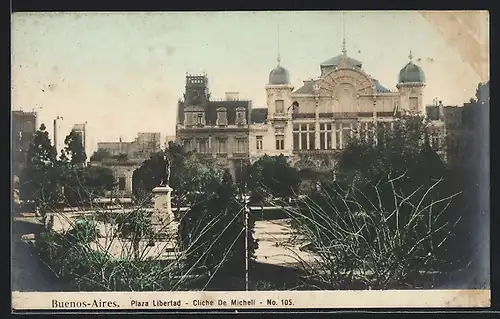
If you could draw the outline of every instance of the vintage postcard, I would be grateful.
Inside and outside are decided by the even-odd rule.
[[[43,310],[47,311],[176,310],[212,311],[230,309],[407,308],[490,307],[489,197],[489,13],[485,11],[291,11],[261,12],[20,12],[12,14],[12,213],[12,311]]]

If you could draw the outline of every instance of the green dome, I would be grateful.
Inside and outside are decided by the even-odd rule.
[[[400,71],[399,76],[399,83],[424,83],[425,81],[425,76],[423,70],[418,66],[412,62],[411,61]]]
[[[270,72],[269,77],[269,84],[274,85],[281,85],[288,84],[290,83],[290,79],[289,72],[285,68],[278,64],[278,66]]]

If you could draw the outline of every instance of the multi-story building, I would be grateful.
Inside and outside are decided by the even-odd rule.
[[[86,124],[74,124],[72,130],[75,133],[80,136],[81,142],[82,140],[83,149],[86,149]]]
[[[265,88],[267,95],[267,109],[253,109],[250,131],[250,157],[254,160],[265,154],[272,155],[282,154],[296,160],[303,154],[332,154],[345,147],[349,136],[356,132],[367,132],[377,125],[391,126],[395,116],[402,112],[418,114],[424,114],[423,93],[425,85],[425,78],[423,70],[413,62],[411,52],[409,62],[399,71],[399,80],[395,90],[389,90],[363,69],[361,62],[348,56],[344,46],[342,53],[320,64],[320,76],[314,79],[304,81],[302,86],[296,90],[290,83],[289,72],[280,63],[279,58],[277,67],[270,72],[268,83]]]
[[[480,140],[478,130],[480,127],[478,120],[481,116],[481,102],[476,101],[467,103],[462,106],[444,106],[441,101],[435,105],[430,105],[426,107],[427,118],[430,124],[430,129],[432,133],[430,136],[431,144],[446,161],[448,165],[452,166],[475,165],[476,160],[472,159],[481,151],[478,145]]]
[[[105,149],[113,156],[125,154],[127,158],[136,159],[145,159],[149,158],[152,153],[155,153],[161,150],[161,134],[157,132],[140,132],[136,138],[132,141],[126,142],[121,139],[117,142],[98,142],[98,149]]]
[[[27,152],[34,135],[37,129],[37,116],[36,112],[12,111],[12,124],[11,147],[13,175],[19,176],[25,164]]]
[[[110,168],[113,172],[117,181],[116,189],[112,192],[113,196],[124,197],[128,197],[132,196],[132,180],[133,172],[147,159],[154,153],[161,151],[161,134],[158,132],[140,132],[134,140],[130,142],[125,142],[121,139],[117,142],[98,142],[98,149],[107,150],[110,154],[112,158],[107,158],[91,159],[91,164]]]
[[[242,168],[247,162],[249,157],[248,142],[251,101],[239,99],[238,92],[228,92],[225,99],[218,100],[212,99],[209,92],[207,74],[201,75],[187,75],[184,96],[178,103],[176,134],[177,141],[183,145],[187,151],[195,151],[215,157],[227,166],[235,177]]]

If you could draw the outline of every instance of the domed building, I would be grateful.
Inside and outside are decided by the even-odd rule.
[[[280,59],[278,56],[278,63],[277,67],[272,70],[269,75],[269,85],[284,85],[289,84],[290,80],[290,78],[288,70],[284,68],[284,67],[280,65]]]
[[[425,85],[425,76],[423,70],[413,62],[413,58],[410,51],[409,61],[399,72],[398,83],[395,90],[390,90],[364,71],[362,62],[348,56],[344,44],[343,52],[319,64],[320,74],[317,78],[304,81],[301,87],[295,89],[290,83],[290,72],[282,66],[278,57],[278,64],[269,74],[269,81],[265,87],[267,94],[267,108],[253,109],[249,140],[250,157],[254,160],[265,154],[272,155],[283,155],[293,157],[302,153],[328,153],[345,147],[349,136],[356,132],[367,132],[377,125],[390,126],[395,117],[402,113],[424,114],[423,93]]]

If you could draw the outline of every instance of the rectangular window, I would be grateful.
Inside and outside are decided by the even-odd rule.
[[[275,103],[275,110],[276,114],[284,114],[284,101],[282,100],[276,100]]]
[[[309,148],[310,150],[314,150],[315,148],[315,134],[314,132],[310,132],[309,135]]]
[[[208,140],[206,139],[199,139],[197,142],[197,151],[200,153],[207,153],[208,151]]]
[[[437,136],[433,136],[431,141],[432,147],[433,148],[436,150],[439,148],[439,138]]]
[[[202,125],[206,124],[204,122],[204,113],[197,113],[196,116],[196,124],[198,125]]]
[[[321,150],[332,149],[332,133],[331,128],[332,130],[332,126],[331,124],[321,123],[320,126],[320,148]]]
[[[410,97],[409,101],[410,105],[410,110],[413,111],[418,111],[418,98],[416,97]]]
[[[193,116],[192,112],[186,112],[185,114],[185,118],[184,125],[188,126],[189,125],[193,125]]]
[[[218,111],[217,114],[217,125],[221,125],[222,126],[227,125],[227,112],[225,111]]]
[[[257,136],[256,139],[256,149],[258,150],[262,150],[263,148],[263,137],[261,136]]]
[[[342,148],[346,148],[349,143],[351,137],[352,131],[351,124],[349,123],[343,123],[342,126]]]
[[[306,150],[307,148],[307,133],[302,133],[300,134],[301,142],[301,148],[302,150]]]
[[[335,125],[336,143],[336,149],[340,149],[341,147],[341,128],[340,123],[338,123]]]
[[[226,139],[216,139],[216,152],[219,154],[223,154],[227,153],[227,143]]]
[[[126,182],[126,178],[124,177],[119,177],[118,180],[118,189],[121,191],[125,190]]]
[[[242,125],[246,124],[245,113],[244,111],[237,111],[236,114],[236,124],[238,125]]]
[[[186,152],[188,152],[192,151],[192,140],[190,139],[185,139],[183,142],[184,148]]]
[[[300,148],[300,143],[299,139],[300,139],[299,133],[295,133],[294,131],[293,136],[293,149],[295,150],[299,150]]]
[[[241,138],[236,140],[237,142],[237,153],[246,153],[246,139],[241,139]]]
[[[282,135],[277,135],[276,138],[276,149],[279,150],[284,150],[284,136]]]

